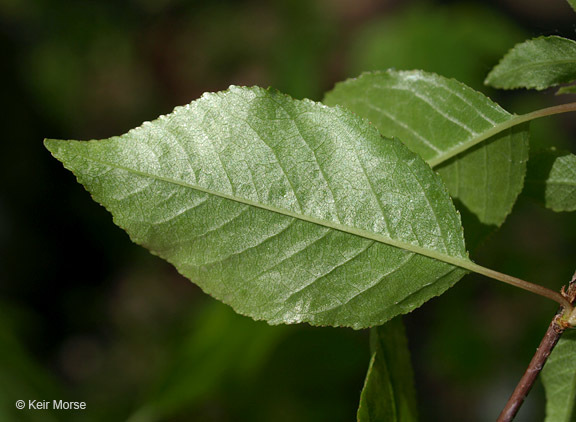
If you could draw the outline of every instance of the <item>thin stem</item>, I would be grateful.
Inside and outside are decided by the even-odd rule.
[[[538,110],[525,114],[514,117],[513,120],[517,120],[516,124],[520,124],[529,121],[542,117],[569,112],[576,111],[576,102],[571,102],[573,103],[568,103],[550,107]]]
[[[548,328],[537,350],[523,376],[516,387],[498,418],[497,422],[509,422],[513,420],[524,401],[550,354],[560,338],[565,328],[559,323],[560,313],[558,313],[553,319]]]
[[[564,309],[565,314],[572,312],[573,308],[570,302],[560,293],[539,285],[505,274],[496,271],[485,267],[483,267],[470,261],[470,263],[465,268],[475,272],[508,284],[515,286],[555,301],[561,305]]]
[[[439,260],[473,272],[481,274],[488,277],[520,288],[550,299],[561,305],[564,309],[564,315],[567,319],[574,309],[571,303],[560,293],[549,289],[543,286],[532,283],[479,265],[470,260],[443,254],[417,247],[412,246],[410,251]]]
[[[488,139],[501,132],[510,128],[535,119],[556,114],[576,111],[576,102],[573,102],[541,109],[536,111],[521,115],[517,115],[506,121],[496,125],[484,132],[479,136],[452,149],[442,154],[441,156],[428,160],[428,164],[432,167],[435,167],[455,156]]]

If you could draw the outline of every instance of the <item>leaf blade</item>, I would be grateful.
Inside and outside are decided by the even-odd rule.
[[[413,378],[413,374],[407,340],[403,324],[401,318],[396,318],[382,326],[371,329],[370,338],[372,355],[365,383],[362,392],[357,417],[358,422],[397,421],[407,422],[417,420],[417,414],[416,395]]]
[[[212,295],[233,307],[237,312],[273,323],[309,322],[318,325],[345,325],[359,328],[374,325],[410,310],[454,284],[465,273],[453,264],[468,262],[458,217],[440,180],[413,154],[396,141],[382,139],[377,131],[350,113],[307,101],[297,101],[278,93],[255,88],[232,87],[227,92],[208,95],[153,122],[133,130],[123,136],[101,141],[46,141],[47,148],[72,171],[96,199],[110,210],[117,225],[125,229],[134,241],[174,264],[179,271]],[[410,222],[413,214],[419,216],[420,226]],[[413,276],[422,277],[419,281],[406,285]]]
[[[523,188],[527,165],[529,148],[528,139],[528,124],[514,127],[496,135],[484,143],[476,146],[463,154],[452,158],[437,167],[438,172],[454,197],[460,199],[465,206],[475,214],[482,223],[495,226],[500,226],[511,212],[514,205]]]
[[[433,74],[420,71],[389,71],[383,72],[371,72],[338,84],[333,90],[326,94],[324,101],[329,105],[342,105],[371,121],[384,136],[397,136],[411,149],[419,154],[433,167],[437,167],[452,196],[458,199],[485,224],[500,225],[509,213],[523,186],[528,150],[528,137],[527,126],[516,127],[499,134],[499,127],[510,121],[513,116],[483,95],[456,81]],[[509,187],[504,197],[497,196],[498,189],[491,189],[492,185]],[[494,173],[493,169],[507,169],[507,172]],[[489,138],[489,142],[479,143]],[[488,182],[479,184],[483,180]]]
[[[500,89],[532,88],[537,90],[541,90],[576,80],[576,41],[556,36],[547,36],[532,39],[516,45],[502,58],[499,64],[494,67],[485,80],[485,84]]]
[[[576,155],[570,153],[565,151],[559,151],[552,149],[547,151],[543,151],[535,155],[530,162],[527,180],[527,190],[528,194],[539,202],[541,202],[548,208],[556,212],[569,212],[576,211]]]

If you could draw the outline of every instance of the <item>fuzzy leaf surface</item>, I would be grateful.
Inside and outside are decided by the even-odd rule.
[[[546,422],[572,422],[576,421],[576,358],[576,330],[567,330],[562,336],[549,357],[542,371],[542,381],[545,389],[546,397]]]
[[[520,125],[491,136],[495,128],[511,119],[512,115],[480,93],[457,81],[421,71],[390,71],[366,73],[357,78],[340,83],[330,92],[326,94],[324,102],[329,105],[341,105],[370,120],[384,136],[396,136],[439,171],[452,196],[459,199],[483,224],[500,225],[510,212],[523,185],[528,155],[528,131],[526,125]],[[478,140],[487,139],[484,143],[475,145]],[[453,156],[455,149],[463,152]]]
[[[547,36],[532,39],[516,45],[504,56],[498,65],[494,67],[487,77],[485,83],[496,88],[504,89],[529,88],[540,90],[576,80],[576,41],[556,36]]]
[[[357,415],[358,422],[377,422],[381,421],[400,422],[412,422],[417,420],[417,407],[412,368],[405,330],[401,318],[396,318],[382,326],[371,329],[370,338],[372,355],[364,387],[361,394],[360,404]]]
[[[440,178],[416,155],[397,140],[383,138],[375,128],[351,112],[306,100],[298,101],[279,93],[257,88],[231,87],[228,91],[204,95],[201,99],[118,137],[92,142],[47,140],[46,147],[72,171],[91,194],[112,213],[115,223],[127,231],[132,240],[175,265],[178,270],[208,293],[233,307],[238,312],[273,324],[307,322],[316,325],[348,326],[361,328],[378,325],[399,314],[406,313],[449,288],[466,273],[459,266],[468,263],[460,219]]]
[[[531,159],[527,179],[527,192],[533,197],[544,204],[548,208],[556,212],[569,211],[576,211],[576,155],[564,151],[548,150],[550,151],[541,152]]]

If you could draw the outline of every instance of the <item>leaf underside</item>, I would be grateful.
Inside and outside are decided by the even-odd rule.
[[[357,415],[358,422],[411,422],[417,420],[416,392],[414,387],[413,374],[405,331],[401,318],[396,318],[380,327],[372,328],[370,335],[372,355],[364,387],[361,394],[360,403]]]
[[[516,200],[523,189],[529,152],[529,138],[528,125],[524,124],[509,129],[496,135],[484,143],[476,146],[436,167],[443,180],[452,196],[459,199],[482,223],[495,226],[500,226],[511,212]]]
[[[127,231],[132,240],[172,263],[183,274],[208,293],[231,306],[238,312],[273,324],[307,322],[316,325],[350,326],[357,329],[382,324],[396,315],[409,312],[433,296],[439,295],[461,278],[465,271],[453,264],[468,262],[460,220],[442,182],[423,161],[398,141],[384,138],[371,125],[349,112],[259,88],[231,87],[228,91],[204,95],[201,99],[118,137],[91,142],[46,140],[44,145],[75,174],[92,196],[112,213],[115,223]]]
[[[563,335],[549,357],[542,371],[542,380],[546,394],[546,422],[576,422],[576,358],[576,330],[567,330]]]
[[[566,152],[552,150],[540,152],[531,159],[527,180],[527,190],[528,194],[543,204],[548,208],[556,212],[569,211],[576,211],[576,155]]]
[[[505,89],[528,88],[541,90],[576,80],[576,41],[556,36],[547,36],[532,39],[516,45],[504,56],[498,65],[494,67],[487,77],[485,83],[496,88]]]
[[[396,136],[410,148],[436,167],[447,186],[452,197],[456,198],[484,224],[500,226],[510,212],[523,186],[528,150],[528,132],[526,124],[506,130],[450,159],[453,149],[471,145],[489,131],[511,119],[512,115],[480,93],[455,80],[420,71],[390,71],[366,73],[357,78],[338,83],[333,91],[326,94],[324,102],[329,105],[341,105],[370,120],[384,136]]]

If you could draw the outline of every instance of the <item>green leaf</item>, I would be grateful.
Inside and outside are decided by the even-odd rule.
[[[552,148],[551,150],[540,152],[531,159],[526,183],[528,195],[543,203],[548,208],[556,212],[569,211],[576,211],[576,155],[570,153],[565,151],[558,151]]]
[[[372,328],[370,334],[372,355],[364,387],[362,391],[357,417],[358,422],[405,422],[417,420],[416,392],[414,387],[413,374],[408,346],[404,328],[401,318],[396,318],[380,327]]]
[[[576,421],[576,411],[575,407],[576,401],[576,330],[567,330],[563,335],[549,357],[542,371],[542,380],[546,394],[546,422],[572,422]]]
[[[337,84],[333,91],[326,94],[324,102],[329,105],[339,104],[370,120],[384,136],[396,136],[438,170],[453,197],[458,198],[483,224],[500,225],[510,212],[518,195],[522,189],[528,152],[528,133],[526,125],[517,126],[497,134],[499,127],[515,117],[483,95],[457,81],[421,71],[390,71],[366,73],[357,78]],[[481,141],[487,139],[486,143],[478,145]]]
[[[459,199],[483,224],[500,226],[511,211],[519,195],[523,189],[529,150],[529,136],[528,125],[524,124],[509,129],[496,135],[483,144],[471,148],[466,152],[445,162],[436,167],[452,196]]]
[[[574,11],[576,11],[576,0],[567,0],[567,1]]]
[[[406,313],[449,288],[466,272],[457,266],[474,265],[467,259],[459,217],[441,181],[418,156],[395,140],[382,138],[376,129],[348,111],[305,100],[301,102],[279,93],[256,88],[231,87],[229,91],[204,95],[201,99],[118,137],[92,142],[46,140],[46,147],[73,172],[92,195],[112,213],[116,224],[125,229],[133,240],[175,265],[178,270],[208,293],[233,307],[238,312],[273,324],[307,322],[316,325],[348,326],[361,328],[382,324],[396,315]]]
[[[540,90],[576,80],[576,41],[556,36],[549,36],[532,39],[516,45],[503,57],[498,65],[494,67],[485,80],[485,84],[502,89],[529,88]]]

